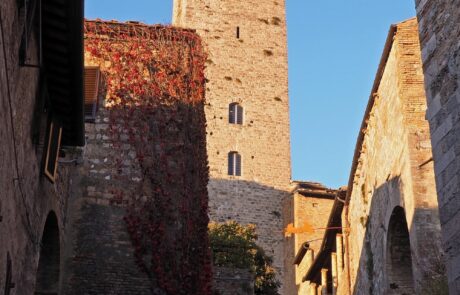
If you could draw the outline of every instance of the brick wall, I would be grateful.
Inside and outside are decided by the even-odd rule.
[[[62,249],[66,242],[64,237],[65,229],[67,200],[69,193],[69,183],[73,165],[59,163],[57,181],[53,184],[43,177],[41,168],[42,154],[40,146],[34,145],[32,140],[35,128],[34,121],[37,115],[36,106],[38,99],[39,69],[19,67],[19,54],[20,38],[24,24],[18,13],[17,1],[11,0],[5,0],[0,3],[1,22],[0,47],[0,179],[1,196],[0,205],[0,292],[4,292],[7,267],[7,252],[11,258],[12,281],[15,285],[10,294],[33,294],[35,287],[41,240],[47,216],[53,210],[57,216],[60,235],[58,243]],[[32,35],[28,50],[29,63],[37,63],[37,52],[36,41]],[[73,156],[68,153],[69,159]],[[41,133],[41,139],[45,134]]]
[[[460,7],[457,0],[440,0],[436,1],[416,0],[417,14],[419,21],[419,29],[422,52],[423,67],[425,76],[425,87],[427,95],[428,110],[426,116],[429,121],[432,137],[433,153],[441,223],[442,228],[443,246],[445,252],[449,277],[449,287],[452,294],[460,293],[460,230],[458,226],[460,219],[460,140],[460,124],[458,119],[460,108],[460,80],[458,75],[460,71],[460,45],[458,41],[460,37],[460,27],[458,23],[460,16]]]
[[[428,124],[424,118],[426,108],[416,20],[412,19],[396,25],[394,33],[390,33],[386,49],[382,61],[382,76],[380,80],[378,75],[373,101],[366,115],[362,145],[358,142],[355,161],[356,167],[351,177],[351,191],[347,223],[350,227],[346,240],[352,289],[361,290],[367,294],[384,294],[401,291],[403,286],[391,281],[389,263],[392,251],[398,247],[403,248],[403,243],[392,244],[388,237],[391,233],[390,220],[395,213],[395,208],[403,208],[407,225],[410,242],[411,263],[415,290],[420,292],[420,284],[424,284],[424,275],[433,268],[436,258],[440,256],[439,238],[440,233],[434,177]],[[339,294],[343,294],[343,289],[348,287],[342,284],[339,288]]]
[[[241,1],[175,0],[174,5],[173,25],[196,29],[198,34],[202,37],[209,53],[206,74],[208,80],[206,97],[207,103],[205,110],[207,121],[207,146],[210,171],[210,181],[208,187],[210,198],[210,217],[216,221],[235,220],[239,222],[256,224],[259,237],[259,241],[269,255],[274,255],[274,263],[281,276],[283,267],[282,205],[281,201],[287,193],[290,180],[290,151],[287,73],[287,58],[285,1]],[[242,176],[227,176],[227,156],[230,151],[236,151],[242,155]],[[229,103],[238,102],[244,109],[243,125],[229,124]]]

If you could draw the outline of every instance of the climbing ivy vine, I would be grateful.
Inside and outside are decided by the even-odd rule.
[[[94,21],[85,21],[85,59],[88,63],[100,66],[103,79],[101,87],[105,96],[105,105],[109,112],[108,129],[112,144],[114,170],[113,203],[126,208],[125,222],[134,248],[137,264],[151,279],[153,289],[169,294],[210,294],[211,265],[207,232],[208,216],[208,204],[207,189],[208,173],[205,138],[204,98],[205,90],[204,66],[206,57],[199,38],[193,31],[164,26],[148,26],[140,24]],[[135,169],[140,171],[139,177],[130,179],[126,158],[127,150],[135,153]]]

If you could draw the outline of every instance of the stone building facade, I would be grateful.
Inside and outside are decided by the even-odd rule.
[[[29,1],[29,6],[24,6],[24,1],[2,0],[0,6],[0,192],[0,292],[7,295],[18,294],[58,293],[61,285],[60,278],[62,250],[68,242],[65,236],[67,221],[67,210],[74,165],[66,162],[73,157],[68,147],[84,145],[82,82],[83,54],[82,33],[83,1],[73,1],[60,4],[44,0],[41,12],[37,7],[37,1]],[[41,31],[34,25],[40,15],[43,21]],[[65,145],[67,157],[54,153]],[[46,170],[49,177],[44,176]]]
[[[426,90],[428,107],[426,117],[430,124],[432,145],[441,224],[442,228],[443,247],[445,252],[449,277],[449,286],[451,294],[460,294],[460,229],[458,225],[460,221],[460,124],[459,116],[460,108],[460,45],[458,41],[460,37],[460,6],[458,1],[454,0],[431,1],[421,0],[415,0],[419,25],[419,30]]]
[[[293,182],[294,188],[290,197],[285,199],[283,212],[285,224],[285,230],[291,224],[298,233],[285,233],[285,255],[284,259],[285,267],[285,275],[284,288],[286,294],[299,294],[300,286],[304,277],[313,261],[316,254],[320,252],[323,237],[338,190],[329,189],[318,183],[308,182]],[[316,230],[308,232],[304,229],[308,226]]]
[[[391,26],[358,139],[349,180],[349,186],[342,215],[343,236],[337,236],[335,251],[330,253],[331,263],[316,271],[321,273],[320,288],[329,290],[335,294],[401,294],[422,293],[424,289],[432,283],[429,279],[443,274],[438,272],[437,266],[442,263],[440,240],[440,228],[429,130],[428,123],[425,119],[426,104],[416,18]],[[331,272],[336,274],[331,282],[326,275]]]
[[[291,176],[289,122],[286,24],[285,1],[247,1],[175,0],[174,4],[173,25],[195,29],[204,41],[208,54],[206,76],[208,80],[206,96],[207,147],[210,170],[210,180],[208,186],[210,201],[210,218],[215,221],[233,220],[245,224],[256,224],[260,243],[269,255],[274,256],[274,263],[282,280],[283,261],[282,200],[288,194]],[[229,169],[229,157],[232,166],[232,152],[238,153],[240,157],[234,164],[241,169],[235,173]],[[240,112],[243,116],[234,124],[229,122]],[[236,112],[231,107],[236,105],[240,107]]]
[[[426,104],[417,19],[413,18],[391,27],[387,40],[358,138],[343,209],[334,205],[329,222],[341,214],[341,232],[334,233],[330,232],[324,236],[323,245],[331,245],[322,249],[327,258],[315,259],[306,273],[298,294],[364,294],[425,294],[429,289],[439,291],[443,286],[443,261],[440,239],[440,229],[429,128],[425,118]],[[303,260],[309,260],[308,254]]]

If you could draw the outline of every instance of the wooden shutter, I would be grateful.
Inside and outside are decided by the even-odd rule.
[[[236,123],[236,105],[235,103],[231,103],[229,106],[229,123],[234,124]]]
[[[241,105],[236,105],[237,114],[237,118],[236,123],[239,124],[243,124],[243,107],[239,106]]]
[[[84,76],[84,83],[85,103],[84,101],[85,120],[88,122],[94,122],[98,105],[98,91],[100,76],[100,72],[99,67],[85,67]]]
[[[237,176],[241,176],[241,155],[237,153],[234,153],[235,157],[235,175]]]
[[[235,154],[234,152],[230,152],[228,155],[228,175],[234,175],[234,158]]]
[[[47,143],[46,150],[46,156],[45,160],[44,173],[50,181],[54,183],[56,178],[58,160],[61,140],[62,134],[62,127],[60,123],[56,120],[51,120],[48,131],[48,136],[46,142]]]

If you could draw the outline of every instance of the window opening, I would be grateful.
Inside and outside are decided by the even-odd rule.
[[[84,101],[85,122],[94,122],[95,120],[99,102],[98,99],[98,92],[100,77],[100,71],[99,67],[85,67],[84,74],[84,97],[85,103]]]
[[[236,152],[230,152],[228,155],[228,175],[241,176],[241,155]]]
[[[240,28],[241,27],[237,26],[236,31],[236,38],[239,39],[240,37]]]
[[[243,107],[241,106],[237,103],[231,103],[229,106],[229,123],[232,124],[243,124]]]
[[[20,47],[19,52],[19,58],[20,66],[27,67],[40,67],[42,60],[42,17],[41,15],[42,11],[42,7],[41,0],[18,0],[18,11],[20,16],[23,20],[22,24],[23,24]],[[29,42],[33,31],[37,24],[35,17],[38,16],[38,43],[39,59],[38,64],[28,64],[29,60],[27,56],[27,52],[29,47]]]

